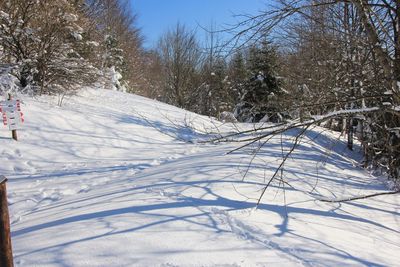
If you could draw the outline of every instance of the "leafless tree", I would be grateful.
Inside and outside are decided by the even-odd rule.
[[[158,45],[158,50],[163,66],[163,70],[166,101],[183,108],[188,107],[192,96],[191,91],[194,91],[196,84],[196,71],[200,62],[201,53],[194,33],[188,30],[182,25],[178,23],[174,29],[167,32],[161,38]]]

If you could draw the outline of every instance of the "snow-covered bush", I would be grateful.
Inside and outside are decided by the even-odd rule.
[[[69,93],[81,86],[92,83],[96,78],[96,72],[91,64],[80,53],[80,48],[83,42],[83,29],[80,25],[80,14],[78,9],[71,1],[52,1],[14,0],[0,4],[0,34],[1,60],[9,64],[16,65],[14,76],[18,78],[20,90],[29,91],[39,93],[62,94]]]
[[[9,93],[15,94],[14,93],[19,90],[20,86],[19,87],[19,82],[16,76],[12,74],[14,69],[15,71],[15,66],[9,65],[0,65],[0,95],[6,96]]]
[[[225,122],[236,123],[237,121],[237,120],[234,115],[233,113],[225,111],[223,111],[220,115],[219,119],[223,122]]]

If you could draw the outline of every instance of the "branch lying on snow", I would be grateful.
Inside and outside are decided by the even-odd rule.
[[[372,194],[368,195],[359,196],[346,198],[340,199],[317,199],[318,201],[332,203],[336,203],[352,201],[362,199],[372,198],[373,197],[385,195],[399,194],[400,192],[400,190],[396,190],[398,191],[393,191],[377,193]]]
[[[256,205],[259,205],[266,191],[277,176],[278,172],[282,169],[286,161],[299,144],[300,138],[310,126],[315,125],[336,117],[342,117],[348,115],[373,113],[376,112],[390,112],[400,116],[399,107],[385,106],[381,107],[377,107],[343,110],[331,112],[325,115],[313,116],[308,120],[301,122],[298,120],[271,126],[257,128],[241,132],[230,134],[212,140],[209,142],[244,142],[244,144],[226,153],[229,154],[249,146],[259,141],[267,139],[254,151],[255,155],[260,149],[263,146],[270,140],[270,137],[280,134],[292,129],[299,128],[303,128],[296,136],[295,141],[289,152],[284,156],[281,163],[264,187]],[[400,192],[396,191],[394,192],[387,192],[338,200],[320,199],[320,201],[329,202],[342,202],[388,194],[395,194]],[[255,156],[254,154],[245,173],[246,176]],[[257,136],[246,137],[247,134],[254,134],[259,133]]]
[[[268,130],[269,129],[278,128],[278,127],[287,125],[287,123],[279,123],[277,124],[271,125],[263,127],[256,128],[248,130],[240,131],[222,136],[217,137],[207,141],[203,141],[203,143],[207,143],[212,142],[210,143],[227,142],[232,142],[235,140],[232,138],[249,133],[254,133],[260,131]]]
[[[345,115],[364,114],[382,111],[390,112],[400,116],[400,107],[396,106],[397,107],[373,107],[369,108],[355,109],[341,110],[328,113],[324,115],[312,116],[311,119],[301,122],[297,120],[267,126],[230,134],[207,141],[208,142],[249,142],[244,145],[228,153],[231,153],[265,138],[269,136],[279,134],[295,128],[302,127],[306,127],[315,124],[321,123],[325,121],[336,117],[340,117]],[[251,138],[239,139],[242,135],[247,134],[255,133],[264,131],[267,130],[273,130],[266,133],[260,133],[260,135]]]
[[[307,130],[309,126],[307,126],[303,128],[301,133],[296,136],[294,143],[290,150],[284,157],[278,168],[277,168],[275,172],[263,189],[261,194],[257,202],[256,206],[258,207],[265,193],[269,186],[272,182],[277,176],[279,172],[283,167],[286,161],[299,144],[300,138],[306,131]]]

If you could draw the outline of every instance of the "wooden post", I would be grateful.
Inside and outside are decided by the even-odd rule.
[[[353,150],[353,133],[354,135],[353,126],[353,118],[350,117],[348,120],[347,124],[348,130],[347,129],[348,138],[347,147],[351,150]]]
[[[11,240],[10,229],[10,225],[8,207],[7,198],[6,185],[6,181],[7,181],[6,177],[0,175],[0,266],[5,267],[13,267],[13,260]]]
[[[12,130],[12,139],[15,139],[13,140],[18,141],[17,132],[16,130]],[[10,93],[8,95],[8,100],[12,100],[12,97]]]

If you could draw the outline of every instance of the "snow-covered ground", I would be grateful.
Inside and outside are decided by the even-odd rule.
[[[23,97],[25,120],[24,129],[18,132],[20,141],[16,142],[9,138],[10,132],[3,126],[0,131],[0,173],[8,177],[8,193],[12,231],[13,252],[17,266],[300,266],[399,266],[400,236],[400,203],[398,195],[390,195],[344,203],[323,203],[316,198],[339,198],[372,193],[387,190],[383,182],[358,166],[359,153],[349,153],[337,135],[317,128],[309,131],[299,148],[285,164],[284,178],[293,188],[276,181],[267,191],[258,209],[253,209],[265,182],[273,173],[280,162],[283,149],[288,151],[293,141],[293,132],[274,138],[260,151],[244,181],[242,177],[251,158],[251,147],[228,155],[226,153],[241,144],[202,144],[196,141],[207,139],[207,132],[230,131],[235,127],[145,98],[113,91],[88,89],[67,100],[61,108],[56,105],[57,99]]]

